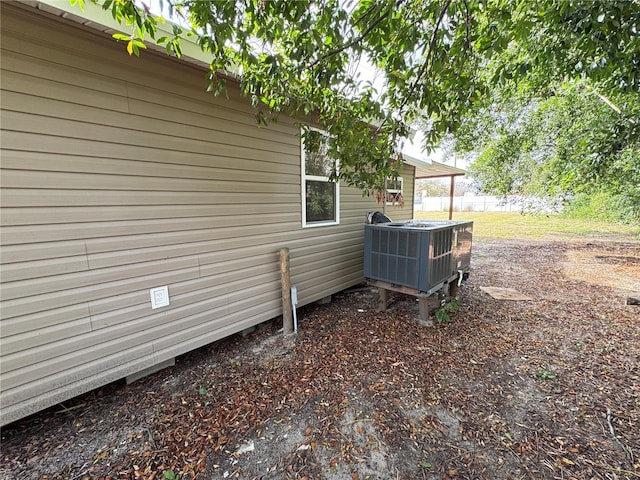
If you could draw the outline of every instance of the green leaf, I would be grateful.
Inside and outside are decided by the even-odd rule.
[[[180,44],[181,43],[173,41],[175,42],[172,42],[172,48],[177,58],[181,58],[182,54],[182,49]]]
[[[432,466],[433,465],[429,462],[427,461],[421,461],[420,464],[421,467],[424,468],[431,468]]]
[[[550,380],[556,379],[557,378],[557,374],[555,372],[544,369],[537,372],[536,376],[541,379]]]
[[[127,41],[127,42],[131,40],[131,37],[132,36],[119,33],[115,33],[111,36],[115,39],[121,41]]]
[[[173,470],[164,470],[163,473],[163,477],[167,480],[175,480],[177,479],[176,475]]]

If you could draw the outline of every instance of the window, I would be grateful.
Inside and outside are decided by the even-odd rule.
[[[386,179],[386,204],[402,205],[404,203],[403,198],[403,177],[397,177],[394,179]]]
[[[303,213],[303,226],[312,226],[331,225],[339,223],[339,184],[330,180],[330,175],[337,166],[335,161],[328,156],[328,139],[326,133],[309,128],[304,131],[301,144],[302,169]]]

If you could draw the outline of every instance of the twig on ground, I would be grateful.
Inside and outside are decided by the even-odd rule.
[[[613,426],[611,420],[611,409],[607,407],[607,421],[611,435],[619,444],[622,448],[628,461],[629,461],[631,466],[634,466],[634,458],[632,450],[628,447],[617,437]]]
[[[74,476],[70,478],[70,480],[74,480],[78,478],[83,477],[90,471],[90,468],[86,468],[88,465],[86,462],[82,467],[83,470],[81,472]]]
[[[629,475],[636,478],[640,478],[640,473],[622,469],[618,467],[614,467],[606,465],[599,464],[585,458],[584,461],[596,469],[600,469],[609,471],[621,474]]]
[[[59,404],[62,410],[57,411],[54,413],[58,414],[72,412],[70,411],[76,410],[83,407],[87,405],[87,403],[85,402],[71,407],[66,407],[62,404]]]
[[[361,422],[371,422],[375,421],[375,419],[367,418],[364,418],[360,419],[355,419],[351,421],[347,422],[344,423],[345,426],[350,425]]]

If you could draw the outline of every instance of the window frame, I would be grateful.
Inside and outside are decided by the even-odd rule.
[[[392,189],[386,188],[385,197],[385,201],[386,205],[394,205],[395,203],[394,201],[389,199],[389,194],[393,194],[391,195],[396,196],[399,192],[401,196],[404,197],[404,181],[402,176],[398,176],[393,179],[387,179],[387,181],[395,181],[393,182],[399,181],[400,185],[400,189]]]
[[[303,132],[304,128],[315,131],[327,137],[327,132],[317,128],[308,126],[306,127],[301,127],[300,143],[301,151],[301,194],[302,216],[302,228],[310,228],[336,225],[340,225],[340,182],[331,181],[328,176],[306,175],[306,158]],[[325,221],[307,221],[307,181],[323,182],[334,184],[334,219]],[[337,168],[339,166],[336,159]]]

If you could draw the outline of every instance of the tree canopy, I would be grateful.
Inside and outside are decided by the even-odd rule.
[[[274,0],[163,0],[165,7],[193,29],[174,26],[174,36],[157,38],[157,26],[160,21],[143,2],[128,0],[91,0],[110,11],[115,18],[131,27],[131,34],[116,36],[125,41],[130,54],[139,54],[148,38],[166,46],[168,54],[181,55],[180,38],[191,34],[205,51],[211,53],[210,88],[214,93],[224,90],[224,79],[215,72],[226,71],[240,75],[242,90],[260,110],[259,121],[269,122],[283,112],[303,117],[311,114],[330,137],[329,153],[341,163],[334,176],[365,190],[382,186],[386,177],[395,174],[400,142],[416,124],[425,132],[425,149],[435,147],[443,136],[454,134],[498,99],[500,104],[517,92],[521,98],[548,99],[557,96],[556,86],[568,81],[579,81],[605,99],[624,97],[632,103],[640,98],[640,6],[637,1],[579,0]],[[373,64],[381,80],[380,86],[358,72],[358,64]],[[630,128],[617,149],[622,152],[639,137],[638,128]],[[639,112],[616,109],[601,115],[616,115],[627,120]],[[564,163],[565,157],[557,156],[557,162]],[[81,4],[85,0],[69,0]]]
[[[471,174],[484,191],[499,195],[521,195],[543,197],[555,202],[602,195],[609,202],[607,216],[616,211],[616,216],[632,220],[640,220],[640,148],[634,118],[640,118],[640,104],[633,95],[616,95],[615,109],[601,100],[590,90],[579,84],[564,84],[549,98],[524,98],[513,95],[507,100],[497,101],[477,114],[460,128],[456,142],[460,150],[473,150],[481,153],[470,169]],[[621,115],[622,109],[630,115]]]

